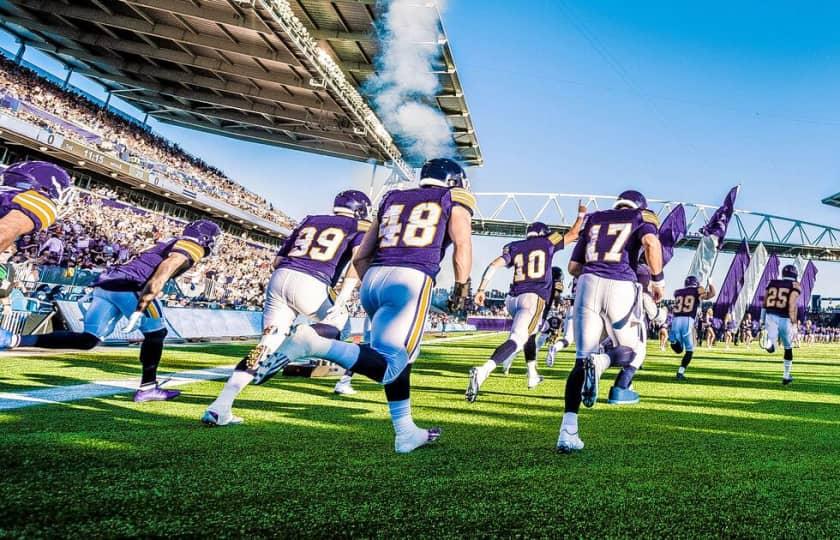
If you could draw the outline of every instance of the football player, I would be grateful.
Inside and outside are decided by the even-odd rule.
[[[466,175],[460,165],[450,159],[432,159],[422,166],[419,188],[389,192],[381,201],[378,213],[353,262],[362,280],[360,295],[363,307],[372,320],[370,345],[358,345],[322,338],[310,326],[298,325],[280,349],[289,359],[310,356],[326,359],[383,384],[395,433],[395,451],[404,454],[438,439],[441,432],[439,428],[421,429],[412,420],[410,400],[410,372],[417,355],[431,301],[433,286],[448,245],[454,244],[453,259],[455,285],[448,304],[452,312],[461,310],[469,293],[469,279],[472,263],[471,220],[476,200],[470,192]]]
[[[178,396],[180,391],[161,388],[157,382],[157,371],[167,333],[162,307],[157,298],[168,280],[179,276],[203,258],[209,256],[213,251],[221,231],[218,225],[208,220],[199,220],[186,225],[182,236],[159,242],[123,265],[114,266],[101,273],[94,284],[91,303],[84,316],[84,332],[56,332],[40,335],[13,335],[9,340],[11,348],[19,346],[53,349],[76,349],[89,350],[99,345],[104,338],[112,333],[123,315],[129,320],[121,331],[129,333],[139,329],[144,337],[140,350],[142,369],[141,385],[134,395],[135,402],[170,400]],[[7,334],[4,329],[0,333]]]
[[[606,332],[615,346],[628,348],[628,353],[622,361],[631,363],[640,346],[641,334],[645,330],[642,318],[636,314],[640,309],[641,288],[636,283],[637,277],[634,268],[642,250],[651,273],[651,296],[654,302],[659,302],[663,295],[662,249],[658,236],[658,218],[647,210],[647,201],[641,193],[630,190],[620,194],[612,209],[590,214],[574,249],[569,264],[569,273],[579,277],[574,307],[575,340],[577,348],[575,364],[567,379],[565,393],[565,409],[557,445],[558,450],[565,453],[580,450],[585,446],[578,433],[578,412],[582,401],[591,408],[597,399],[598,376],[612,363],[608,355],[599,353],[602,336]]]
[[[286,240],[274,261],[275,268],[266,290],[263,319],[263,335],[259,343],[237,366],[218,397],[204,412],[201,422],[211,426],[222,426],[234,423],[242,423],[242,419],[232,414],[233,401],[249,383],[262,384],[284,367],[290,359],[276,353],[298,315],[321,321],[314,327],[319,334],[332,339],[340,338],[349,318],[346,305],[359,281],[355,270],[348,264],[370,226],[371,201],[365,193],[349,189],[335,196],[332,215],[309,215],[295,229]],[[345,273],[341,293],[335,298],[332,288]]]
[[[770,281],[766,290],[762,315],[766,330],[766,337],[762,345],[769,353],[775,352],[775,345],[779,339],[784,347],[784,370],[782,384],[787,385],[794,381],[791,374],[793,359],[793,345],[792,338],[796,328],[798,312],[798,301],[801,294],[801,286],[798,281],[798,272],[796,266],[788,264],[782,268],[782,278]]]
[[[670,346],[676,354],[684,354],[676,376],[677,380],[684,380],[686,370],[692,360],[695,343],[695,325],[697,314],[702,302],[713,298],[715,294],[714,286],[710,282],[706,288],[701,286],[697,277],[690,275],[684,280],[684,288],[676,290],[674,294],[673,315],[669,335]]]
[[[7,250],[19,237],[32,232],[43,231],[53,225],[58,217],[61,209],[73,195],[72,180],[64,169],[54,164],[42,161],[23,161],[7,167],[0,175],[0,252]]]
[[[504,246],[502,255],[493,260],[485,270],[475,296],[476,305],[483,306],[485,299],[485,291],[496,271],[502,267],[513,268],[513,280],[504,304],[513,319],[511,331],[507,340],[499,346],[484,364],[471,369],[465,397],[468,402],[475,402],[480,388],[497,366],[503,366],[512,360],[519,351],[524,351],[527,369],[526,380],[529,390],[534,388],[543,380],[536,368],[537,349],[536,337],[545,314],[546,305],[553,295],[553,285],[550,267],[554,254],[568,244],[577,240],[586,212],[586,207],[579,203],[579,212],[576,220],[566,234],[552,233],[544,223],[534,222],[527,227],[525,239],[512,242]]]
[[[536,348],[538,352],[546,342],[550,345],[547,352],[546,363],[546,367],[553,367],[557,351],[556,346],[557,342],[561,339],[561,335],[563,324],[562,318],[559,312],[562,308],[564,287],[564,277],[563,270],[555,265],[552,269],[552,280],[553,286],[550,300],[546,305],[545,312],[541,326],[541,330],[536,342]],[[505,373],[506,375],[513,358],[505,364]]]

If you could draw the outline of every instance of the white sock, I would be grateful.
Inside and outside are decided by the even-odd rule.
[[[786,379],[791,378],[791,374],[793,361],[791,360],[785,360],[784,363],[784,378]]]
[[[343,374],[338,383],[339,385],[343,385],[350,384],[350,383],[352,379],[352,375]]]
[[[678,369],[678,373],[680,374],[684,374],[685,372],[685,367],[681,366]]]
[[[536,367],[536,361],[528,361],[526,362],[527,374],[528,378],[535,378],[539,375],[538,374]]]
[[[258,344],[265,347],[267,354],[273,354],[286,338],[286,334],[279,331],[275,326],[270,328],[266,329]]]
[[[233,402],[240,392],[253,380],[254,376],[246,371],[235,370],[225,384],[222,391],[218,397],[208,408],[215,411],[227,410],[232,408]]]
[[[497,365],[494,360],[489,360],[479,367],[479,372],[484,380],[496,369]]]
[[[412,418],[411,411],[410,399],[406,399],[401,401],[388,402],[389,409],[395,433],[398,436],[412,432],[418,428],[414,423]]]
[[[595,365],[596,373],[597,378],[600,379],[602,375],[610,365],[611,362],[609,356],[606,354],[600,353],[602,354],[593,354],[592,358]]]
[[[564,413],[562,422],[561,426],[561,430],[565,430],[570,433],[573,434],[577,433],[578,429],[578,413],[566,412],[568,413]]]

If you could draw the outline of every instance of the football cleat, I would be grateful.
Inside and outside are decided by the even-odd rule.
[[[223,412],[215,411],[208,409],[206,409],[201,418],[201,422],[206,425],[212,427],[218,427],[230,425],[235,425],[243,423],[243,418],[233,415],[231,411],[227,410]]]
[[[775,345],[772,345],[772,344],[767,347],[765,347],[765,349],[768,353],[773,354],[775,351]]]
[[[319,338],[318,334],[309,325],[298,325],[291,328],[288,336],[277,350],[275,354],[278,356],[283,356],[287,358],[287,362],[293,361],[311,356],[313,341]]]
[[[614,386],[610,390],[608,403],[614,405],[628,405],[635,404],[640,402],[640,398],[639,394],[631,389],[624,389]]]
[[[567,454],[584,449],[584,443],[580,438],[578,432],[572,433],[563,428],[561,429],[556,447],[557,451]]]
[[[441,428],[436,428],[426,429],[418,428],[407,434],[403,434],[395,436],[395,451],[402,454],[409,453],[418,448],[432,443],[438,440],[442,433]]]
[[[583,360],[584,378],[581,395],[583,404],[588,408],[593,407],[597,401],[598,393],[598,375],[592,355]]]
[[[276,353],[275,353],[262,360],[258,365],[251,384],[258,385],[264,384],[288,365],[290,361],[286,356]]]
[[[556,353],[554,346],[552,346],[549,350],[547,354],[545,362],[546,366],[546,367],[550,368],[554,366]]]
[[[529,376],[527,380],[527,385],[529,390],[535,389],[539,384],[543,382],[544,377],[538,374],[534,376]]]
[[[344,383],[339,381],[334,388],[334,393],[341,395],[353,395],[357,393],[357,392],[352,386],[349,382]]]
[[[676,379],[681,381],[686,380],[684,373],[678,372],[677,371],[676,378]]]
[[[789,377],[788,378],[784,378],[782,379],[782,383],[785,387],[793,382],[793,377]]]
[[[267,355],[267,346],[259,344],[251,350],[245,358],[245,362],[247,370],[254,370],[260,365]]]
[[[157,385],[148,389],[139,389],[134,393],[133,402],[161,401],[165,401],[173,399],[180,395],[182,391],[176,390],[170,390],[164,389]]]
[[[475,368],[471,368],[469,375],[469,380],[467,389],[465,393],[465,397],[466,401],[472,403],[476,401],[479,392],[480,384],[479,379],[480,375],[479,373],[479,369],[474,367]]]

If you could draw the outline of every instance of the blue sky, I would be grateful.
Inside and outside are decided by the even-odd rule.
[[[735,183],[743,186],[737,206],[830,224],[840,224],[840,210],[821,205],[820,199],[840,190],[840,155],[837,144],[840,127],[840,4],[832,2],[721,2],[531,1],[526,9],[501,0],[449,0],[444,18],[487,164],[471,173],[476,191],[551,191],[613,194],[633,186],[651,197],[717,203]],[[156,124],[160,131],[220,167],[246,186],[264,194],[294,216],[328,210],[334,193],[346,187],[365,187],[371,178],[368,165],[258,145]],[[821,264],[816,292],[840,295],[838,265]],[[498,253],[500,240],[478,239],[475,280],[484,265]],[[671,286],[682,280],[691,253],[682,251],[667,272]],[[301,181],[321,187],[300,192]],[[726,258],[721,258],[718,275],[726,271]],[[26,57],[38,64],[42,58],[32,53]],[[496,284],[501,288],[509,276],[501,275]],[[444,271],[440,281],[444,285],[451,274]],[[13,47],[7,38],[0,45]]]

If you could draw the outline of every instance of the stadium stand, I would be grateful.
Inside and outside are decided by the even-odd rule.
[[[101,152],[152,172],[188,189],[199,192],[232,205],[256,216],[286,227],[294,225],[291,218],[275,208],[262,197],[245,189],[216,168],[182,150],[179,146],[153,133],[148,127],[117,114],[77,92],[64,88],[24,66],[18,65],[4,57],[0,57],[0,106],[4,112],[11,113],[18,118],[51,130],[80,143],[93,146]]]

